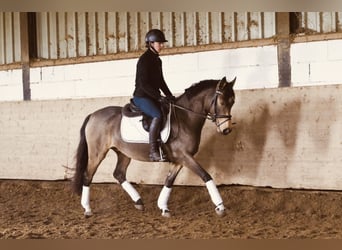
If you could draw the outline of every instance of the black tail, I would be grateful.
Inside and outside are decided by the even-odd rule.
[[[73,190],[76,194],[81,195],[82,191],[82,188],[84,180],[84,173],[86,170],[88,163],[88,150],[86,138],[85,133],[85,128],[89,120],[90,116],[89,114],[85,119],[82,126],[80,130],[80,139],[79,143],[75,157],[76,161],[76,167],[75,172],[72,183],[73,189]]]

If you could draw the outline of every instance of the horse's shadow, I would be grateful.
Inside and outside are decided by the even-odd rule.
[[[301,102],[298,100],[291,101],[275,112],[272,112],[271,104],[265,101],[257,103],[253,108],[249,110],[241,111],[240,114],[249,114],[249,117],[238,117],[239,111],[233,121],[237,123],[230,135],[224,136],[217,134],[212,127],[205,127],[203,132],[208,135],[203,138],[209,138],[201,144],[200,149],[196,157],[219,184],[243,184],[260,183],[256,179],[266,171],[273,171],[269,169],[274,167],[281,176],[286,175],[285,170],[277,167],[278,161],[277,156],[275,153],[278,149],[285,150],[282,154],[287,154],[289,159],[293,153],[296,145],[297,131],[300,115]],[[274,145],[270,144],[274,141]],[[279,173],[279,170],[284,172]]]

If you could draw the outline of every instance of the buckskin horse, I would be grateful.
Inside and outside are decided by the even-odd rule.
[[[228,135],[232,130],[232,119],[231,110],[235,100],[235,96],[233,88],[236,78],[229,82],[224,76],[221,80],[204,80],[192,85],[188,88],[170,104],[171,113],[170,120],[171,127],[168,139],[162,144],[162,148],[172,166],[169,171],[157,201],[157,205],[163,217],[171,217],[168,202],[174,182],[182,167],[186,167],[190,169],[202,179],[205,184],[211,199],[214,204],[217,215],[221,216],[225,215],[225,206],[215,183],[210,175],[194,158],[199,148],[202,129],[207,119],[215,123],[218,132],[223,135]],[[73,190],[81,196],[81,204],[85,211],[84,216],[92,216],[92,211],[90,205],[90,185],[98,167],[111,148],[117,155],[117,162],[113,173],[114,177],[128,194],[133,201],[136,208],[142,210],[144,206],[141,196],[133,186],[126,178],[127,169],[132,159],[149,162],[149,144],[129,142],[123,140],[120,130],[123,106],[108,106],[91,113],[86,117],[80,130],[80,139],[75,156],[76,168],[72,180]]]

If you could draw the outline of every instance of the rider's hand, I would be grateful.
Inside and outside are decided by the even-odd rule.
[[[169,104],[170,103],[174,103],[176,99],[176,97],[172,95],[168,96],[166,98]]]
[[[162,96],[160,96],[158,100],[160,103],[168,103],[168,101],[166,97]]]

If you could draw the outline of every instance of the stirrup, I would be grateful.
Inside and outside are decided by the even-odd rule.
[[[166,160],[163,155],[162,158],[159,154],[158,156],[150,154],[149,157],[152,162],[165,162]]]
[[[159,145],[159,148],[160,160],[158,161],[163,162],[167,161],[166,156],[163,151],[161,147]]]
[[[159,149],[159,155],[157,151],[155,152],[150,153],[149,156],[150,160],[154,162],[163,162],[167,161],[165,157],[167,156],[163,153],[163,152],[160,146],[158,147]]]
[[[167,160],[165,158],[161,158],[157,157],[159,158],[153,157],[151,154],[149,157],[152,162],[164,162]]]

